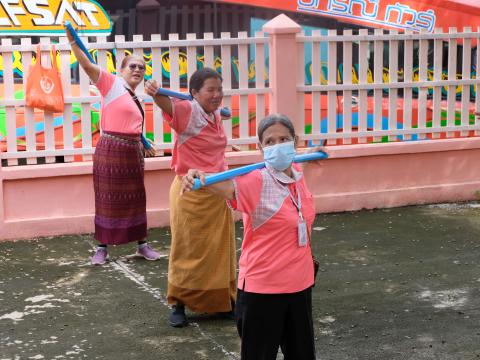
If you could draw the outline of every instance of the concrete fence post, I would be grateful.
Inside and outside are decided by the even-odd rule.
[[[263,27],[263,31],[269,35],[269,82],[271,90],[270,99],[270,113],[281,113],[287,115],[292,121],[298,134],[303,134],[303,130],[297,115],[298,114],[297,103],[297,77],[298,58],[296,38],[296,34],[301,32],[301,26],[284,14],[281,14],[268,22]]]

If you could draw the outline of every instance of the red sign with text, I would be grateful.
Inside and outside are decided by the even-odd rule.
[[[450,27],[457,27],[460,31],[464,27],[471,27],[475,32],[480,26],[480,0],[473,1],[469,0],[418,0],[414,1],[410,0],[249,0],[248,5],[309,14],[332,17],[344,22],[371,27],[380,27],[389,29],[421,31],[433,32],[434,28],[441,28],[445,31]],[[216,0],[221,3],[233,3],[245,5],[245,0]]]

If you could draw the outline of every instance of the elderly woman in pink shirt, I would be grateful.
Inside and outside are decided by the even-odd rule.
[[[292,163],[295,152],[297,140],[292,123],[285,115],[273,114],[263,119],[258,126],[259,147],[265,159],[266,167],[234,179],[208,186],[208,190],[228,200],[231,207],[243,213],[244,236],[239,264],[240,268],[238,282],[236,316],[237,328],[242,341],[241,348],[241,360],[275,360],[280,346],[286,359],[305,360],[315,359],[314,334],[312,316],[311,288],[314,284],[314,271],[310,241],[311,228],[315,215],[313,198],[307,187],[300,167]],[[205,173],[196,169],[190,169],[182,182],[182,193],[189,193],[196,177],[204,182]]]
[[[135,89],[144,80],[145,64],[143,58],[136,56],[126,56],[122,62],[117,76],[109,73],[90,61],[74,41],[70,31],[66,31],[73,51],[80,65],[98,89],[102,97],[101,108],[101,136],[96,146],[93,162],[93,176],[95,199],[95,239],[100,243],[90,261],[95,265],[103,265],[108,259],[107,245],[117,245],[133,242],[138,242],[137,256],[150,260],[159,260],[159,254],[146,243],[147,230],[146,199],[144,180],[144,153],[148,156],[155,156],[155,149],[147,142],[142,142],[142,134],[144,115],[142,107],[135,94]]]

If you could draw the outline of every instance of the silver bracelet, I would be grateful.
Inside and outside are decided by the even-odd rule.
[[[71,40],[69,44],[71,45],[71,46],[77,43],[75,42],[77,41],[73,40],[72,41]]]

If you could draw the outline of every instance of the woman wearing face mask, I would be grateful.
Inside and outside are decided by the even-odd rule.
[[[145,64],[143,58],[136,56],[128,56],[123,59],[117,76],[113,75],[91,62],[73,39],[71,33],[67,29],[66,33],[77,61],[98,89],[102,97],[101,124],[102,134],[96,146],[93,162],[93,173],[95,200],[95,238],[99,243],[95,253],[91,258],[92,265],[103,265],[108,259],[107,245],[118,245],[138,241],[137,256],[150,260],[159,260],[159,254],[146,243],[147,230],[146,199],[144,183],[144,151],[147,156],[155,156],[155,149],[147,143],[142,145],[141,137],[143,125],[143,112],[134,92],[138,85],[144,80]]]
[[[239,264],[240,268],[238,283],[236,316],[238,332],[242,340],[240,357],[244,360],[275,360],[280,345],[285,359],[306,360],[315,359],[314,335],[312,317],[311,288],[314,283],[314,272],[312,262],[312,255],[309,238],[315,215],[313,199],[306,186],[300,167],[292,163],[297,141],[293,125],[285,115],[273,114],[263,119],[258,126],[259,147],[263,154],[267,167],[233,179],[208,186],[209,191],[225,198],[233,208],[243,213],[244,236]],[[205,172],[190,169],[182,181],[182,193],[188,193],[192,188],[195,177],[204,183]]]
[[[208,173],[224,171],[227,167],[225,153],[227,141],[218,108],[221,104],[223,96],[222,79],[219,73],[209,68],[203,68],[193,73],[189,81],[189,90],[194,100],[174,100],[157,94],[158,84],[153,80],[146,83],[145,89],[163,111],[164,117],[176,134],[171,167],[176,175],[170,189],[170,222],[172,238],[169,261],[167,298],[172,307],[168,323],[176,328],[187,325],[185,307],[197,313],[220,313],[224,316],[232,318],[236,295],[235,273],[236,261],[233,214],[223,199],[204,190],[180,197],[181,177],[187,174],[188,169],[196,168]]]

